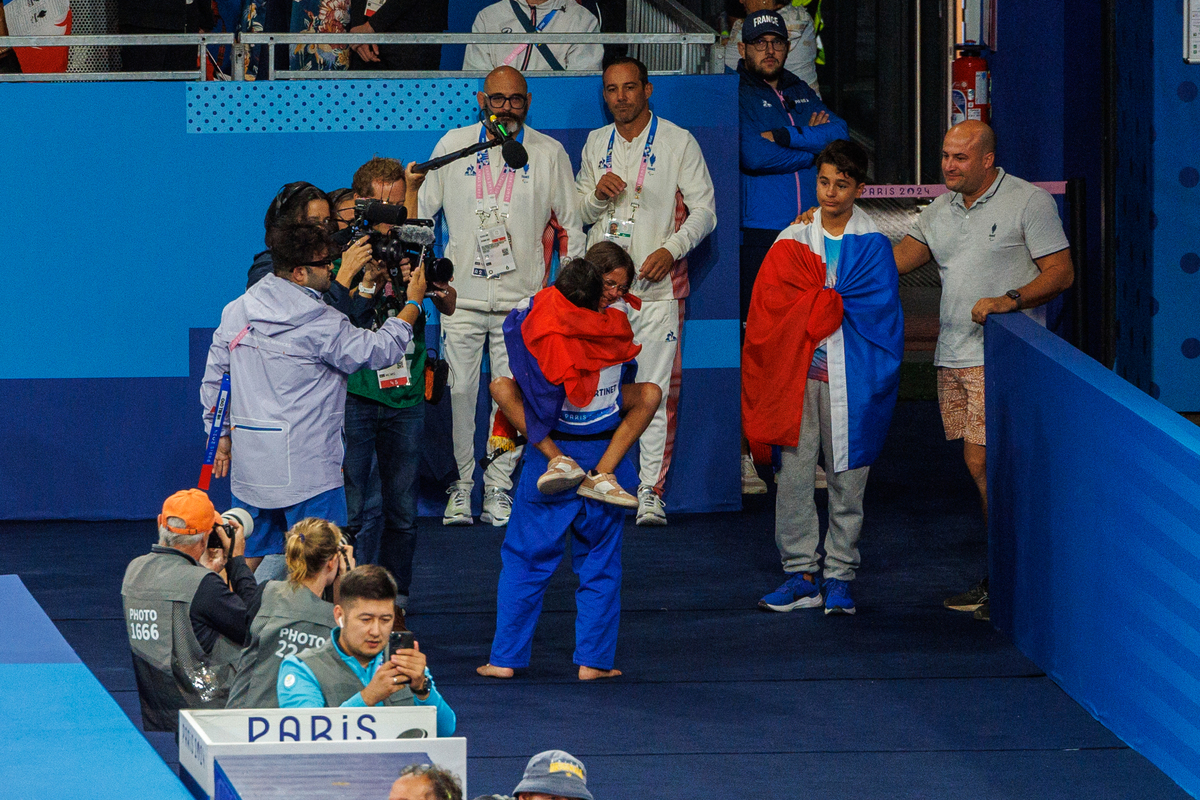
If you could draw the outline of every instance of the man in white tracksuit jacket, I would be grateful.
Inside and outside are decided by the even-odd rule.
[[[321,293],[329,288],[334,249],[324,228],[307,224],[296,227],[273,249],[274,271],[224,308],[212,341],[200,393],[206,428],[210,429],[223,373],[231,374],[230,409],[214,466],[214,478],[230,473],[234,505],[246,508],[254,518],[253,534],[246,544],[247,563],[253,568],[265,557],[283,553],[286,531],[301,518],[315,516],[346,525],[346,504],[342,472],[344,411],[348,375],[363,367],[378,369],[400,362],[411,339],[426,287],[422,269],[417,271],[407,287],[409,301],[397,317],[388,320],[377,332],[354,327],[343,313],[323,302]],[[287,575],[280,556],[260,566],[259,582]]]
[[[629,315],[636,341],[643,346],[638,359],[638,380],[656,383],[663,392],[657,413],[640,440],[637,525],[666,525],[662,494],[672,455],[681,373],[683,318],[689,287],[686,256],[716,227],[714,187],[702,153],[692,134],[651,112],[648,103],[654,87],[648,82],[645,64],[628,57],[615,59],[603,74],[604,97],[615,123],[591,132],[585,145],[576,182],[583,224],[593,224],[587,239],[588,246],[606,239],[617,242],[629,252],[639,273],[630,290],[643,301],[641,309]]]
[[[574,0],[501,0],[478,11],[472,27],[472,33],[522,33],[529,27],[543,33],[600,33],[599,21],[591,12]],[[531,33],[530,44],[471,44],[467,46],[462,69],[485,71],[507,64],[521,72],[562,70],[577,71],[600,71],[604,47],[598,44],[543,44],[537,47],[537,33]],[[548,62],[545,55],[548,51],[555,63]]]
[[[549,263],[549,247],[544,238],[552,217],[557,221],[558,233],[550,238],[565,259],[582,255],[584,247],[569,159],[560,142],[523,125],[531,97],[522,74],[509,66],[492,70],[477,98],[484,115],[491,114],[522,143],[528,155],[528,164],[515,172],[503,164],[499,148],[493,148],[431,172],[421,186],[418,205],[421,217],[431,217],[442,211],[450,234],[446,255],[455,263],[456,314],[442,319],[445,357],[449,363],[453,445],[460,478],[451,488],[443,522],[448,525],[472,524],[470,497],[473,486],[475,417],[482,358],[486,346],[490,357],[492,377],[511,377],[501,326],[515,304],[545,287]],[[496,459],[484,473],[483,523],[506,524],[511,507],[512,472],[520,455],[520,447]],[[480,123],[450,131],[436,144],[432,158],[458,150],[491,136]],[[481,235],[494,245],[485,256]]]

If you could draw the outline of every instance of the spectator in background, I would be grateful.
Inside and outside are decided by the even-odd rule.
[[[462,787],[461,783],[455,775],[447,769],[433,765],[420,764],[406,766],[400,773],[400,777],[394,782],[389,793],[388,800],[463,800]]]
[[[980,494],[985,525],[988,516],[984,378],[984,324],[989,314],[1021,311],[1045,326],[1045,305],[1071,286],[1075,278],[1069,248],[1054,199],[1043,189],[1005,172],[995,164],[996,137],[991,127],[977,120],[970,120],[952,127],[944,138],[941,165],[947,191],[924,209],[907,235],[895,247],[895,258],[900,275],[911,271],[933,259],[938,262],[942,285],[939,334],[934,360],[938,370],[938,397],[947,440],[964,439],[964,460]],[[943,602],[948,609],[973,612],[977,619],[990,620],[987,576],[976,586]]]
[[[119,33],[136,35],[159,34],[199,33],[211,31],[213,26],[212,5],[206,0],[118,0],[117,5]],[[120,48],[124,72],[173,71],[198,72],[198,46],[173,45],[127,45]]]
[[[0,47],[0,74],[17,74],[21,73],[21,68],[15,52],[11,47]],[[0,36],[7,36],[9,33],[5,19],[3,5],[0,3]]]
[[[382,4],[375,0],[350,0],[350,33],[442,33],[446,31],[448,14],[448,0],[383,0]],[[351,46],[350,65],[351,70],[412,70],[435,71],[440,69],[441,46],[437,44],[362,44]]]
[[[287,29],[293,33],[343,33],[347,31],[350,21],[350,9],[347,0],[294,0],[290,3],[281,3],[277,0],[269,0],[271,6],[280,5],[282,9],[290,9],[290,23]],[[294,45],[290,49],[290,69],[314,71],[323,70],[347,70],[351,65],[351,48],[345,44],[330,44],[321,41],[321,37],[317,36],[310,42]]]
[[[381,368],[401,360],[411,339],[425,290],[424,269],[416,269],[407,291],[412,302],[375,332],[355,328],[344,315],[321,301],[321,293],[329,287],[335,254],[325,227],[303,225],[280,231],[272,246],[274,272],[224,308],[210,351],[200,394],[206,427],[213,424],[213,409],[224,372],[232,376],[228,428],[222,429],[212,476],[230,475],[235,504],[249,510],[256,523],[248,549],[255,568],[268,555],[277,556],[259,577],[260,581],[283,576],[284,531],[304,517],[319,517],[343,526],[346,522],[342,442],[347,375],[364,366]]]
[[[426,218],[443,211],[450,236],[446,254],[456,266],[457,313],[442,320],[445,357],[455,378],[450,390],[455,460],[458,466],[458,480],[449,490],[443,525],[473,524],[471,501],[475,464],[475,415],[484,347],[490,355],[492,377],[510,377],[502,327],[509,310],[544,286],[551,263],[551,249],[557,242],[560,258],[570,259],[582,254],[584,247],[570,160],[560,142],[524,125],[531,98],[523,75],[506,65],[490,72],[476,98],[483,115],[494,115],[510,134],[522,142],[530,160],[523,169],[500,168],[501,158],[494,148],[429,173],[419,193],[419,213]],[[512,473],[521,452],[517,448],[495,460],[484,473],[483,521],[498,526],[506,524],[511,510]],[[433,158],[487,139],[492,133],[479,123],[449,131],[434,148]],[[509,245],[491,247],[486,255],[481,252],[480,236]],[[547,240],[547,226],[557,229],[558,235]]]
[[[397,580],[396,629],[403,629],[411,581],[416,538],[417,484],[424,429],[425,405],[426,317],[422,297],[410,342],[403,359],[382,369],[363,368],[349,377],[345,411],[345,451],[344,470],[348,515],[347,531],[356,543],[361,561],[385,566]],[[354,326],[378,331],[396,311],[398,297],[404,297],[405,286],[402,280],[411,273],[411,265],[406,260],[399,264],[401,281],[391,279],[388,270],[371,263],[357,289],[367,305],[362,313],[350,316]],[[352,179],[353,198],[375,199],[392,205],[404,199],[407,190],[404,169],[398,160],[375,157],[359,168]],[[432,283],[433,305],[446,319],[455,313],[456,291],[447,283]],[[374,494],[379,491],[383,516],[382,531],[364,528],[366,509],[374,504]],[[373,462],[378,464],[378,484],[371,481]],[[385,234],[392,226],[380,224],[375,227]]]
[[[456,715],[437,690],[417,642],[412,649],[400,649],[387,658],[389,638],[393,628],[393,603],[396,590],[395,582],[386,570],[376,565],[364,565],[349,572],[341,581],[339,602],[334,607],[336,627],[327,643],[286,657],[280,668],[277,683],[279,705],[283,708],[403,706],[421,705],[432,706],[437,709],[437,736],[442,737],[454,735]]]
[[[164,502],[158,521],[158,542],[149,553],[132,560],[125,573],[121,594],[142,712],[144,731],[177,731],[179,710],[187,708],[221,708],[225,706],[232,666],[247,636],[246,605],[254,595],[256,583],[243,558],[245,543],[240,523],[230,520],[236,532],[231,542],[209,497],[197,488],[175,493]],[[208,549],[209,537],[217,531],[222,547]],[[228,586],[219,574],[223,568],[229,578]]]
[[[565,800],[593,800],[593,796],[587,788],[587,772],[581,761],[565,751],[552,750],[542,752],[532,757],[525,768],[523,778],[513,791],[516,800],[545,800],[549,798],[561,798]]]
[[[288,573],[287,581],[270,580],[261,584],[248,604],[246,615],[249,626],[249,641],[239,657],[230,689],[228,708],[277,708],[276,679],[283,658],[300,650],[321,645],[328,640],[334,626],[333,605],[323,597],[344,574],[354,568],[353,553],[342,543],[340,530],[331,522],[310,517],[301,520],[288,531],[285,551]]]
[[[763,10],[772,10],[779,14],[784,21],[788,32],[789,48],[784,67],[807,84],[820,97],[816,67],[818,45],[814,22],[808,11],[803,8],[781,0],[740,0],[748,15]],[[741,55],[737,46],[741,39],[744,20],[738,18],[731,27],[725,53],[726,67],[736,72]]]
[[[783,18],[772,10],[750,13],[742,28],[742,40],[737,46],[742,59],[738,66],[739,77],[740,157],[742,210],[741,215],[742,239],[740,256],[741,300],[741,320],[745,322],[757,272],[770,246],[799,213],[815,202],[816,171],[813,167],[816,156],[829,142],[849,137],[847,124],[827,109],[807,83],[783,67],[789,51],[788,34]],[[742,492],[758,495],[767,491],[766,483],[758,476],[747,448],[743,447]]]
[[[501,0],[479,11],[472,26],[472,33],[531,33],[531,44],[468,44],[462,68],[469,71],[489,71],[502,66],[510,66],[522,72],[553,71],[600,71],[604,52],[603,46],[598,44],[535,44],[537,33],[599,33],[599,19],[575,0]]]

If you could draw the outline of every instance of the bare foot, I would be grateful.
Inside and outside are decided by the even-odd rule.
[[[477,673],[482,676],[487,677],[508,679],[513,677],[514,673],[514,669],[494,666],[489,663],[477,668]]]
[[[580,666],[578,673],[579,680],[584,681],[616,677],[622,675],[621,671],[617,669],[603,670],[585,666]]]

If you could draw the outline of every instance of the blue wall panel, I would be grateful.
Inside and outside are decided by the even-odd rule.
[[[152,516],[169,492],[194,483],[202,442],[188,331],[213,328],[223,306],[242,292],[252,255],[262,248],[262,214],[281,184],[302,178],[330,190],[348,184],[354,169],[377,153],[414,161],[426,157],[446,128],[472,122],[468,97],[482,81],[459,78],[435,81],[353,81],[197,85],[176,83],[0,84],[0,134],[13,154],[0,173],[0,192],[14,201],[0,224],[0,260],[30,280],[9,282],[0,330],[0,404],[16,412],[0,446],[0,518],[134,518]],[[736,79],[729,76],[656,77],[655,111],[694,132],[708,160],[717,190],[719,228],[691,257],[693,295],[689,298],[685,377],[680,416],[681,441],[695,430],[698,445],[679,445],[669,506],[680,511],[738,507],[737,484],[737,214]],[[608,122],[597,78],[533,78],[529,124],[561,139],[576,163],[587,132]],[[308,110],[280,120],[263,114],[264,105],[322,101],[316,120]],[[327,107],[344,123],[342,130],[320,128]],[[428,104],[425,97],[443,88],[454,96],[444,105]],[[729,453],[699,443],[731,441]],[[44,285],[61,287],[50,296],[29,289]],[[722,478],[708,483],[714,462]]]
[[[1153,171],[1152,176],[1153,296],[1145,299],[1153,316],[1152,341],[1153,379],[1165,404],[1179,411],[1200,411],[1200,322],[1195,311],[1200,299],[1200,183],[1200,150],[1197,146],[1197,132],[1200,128],[1200,101],[1197,97],[1200,80],[1200,65],[1186,65],[1182,59],[1182,3],[1177,0],[1154,0],[1153,75]]]
[[[986,330],[988,462],[990,503],[991,609],[993,622],[1090,713],[1194,795],[1200,794],[1200,526],[1200,429],[1019,314],[990,318]]]

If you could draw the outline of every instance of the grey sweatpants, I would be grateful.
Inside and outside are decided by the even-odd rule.
[[[863,519],[863,496],[870,466],[835,473],[829,468],[833,461],[829,387],[827,383],[809,379],[806,386],[800,435],[797,447],[782,447],[782,465],[777,477],[776,540],[785,573],[816,573],[819,568],[817,549],[820,541],[819,519],[814,498],[814,477],[819,451],[824,450],[828,491],[829,523],[825,541],[824,577],[850,581],[861,560],[857,546]]]

